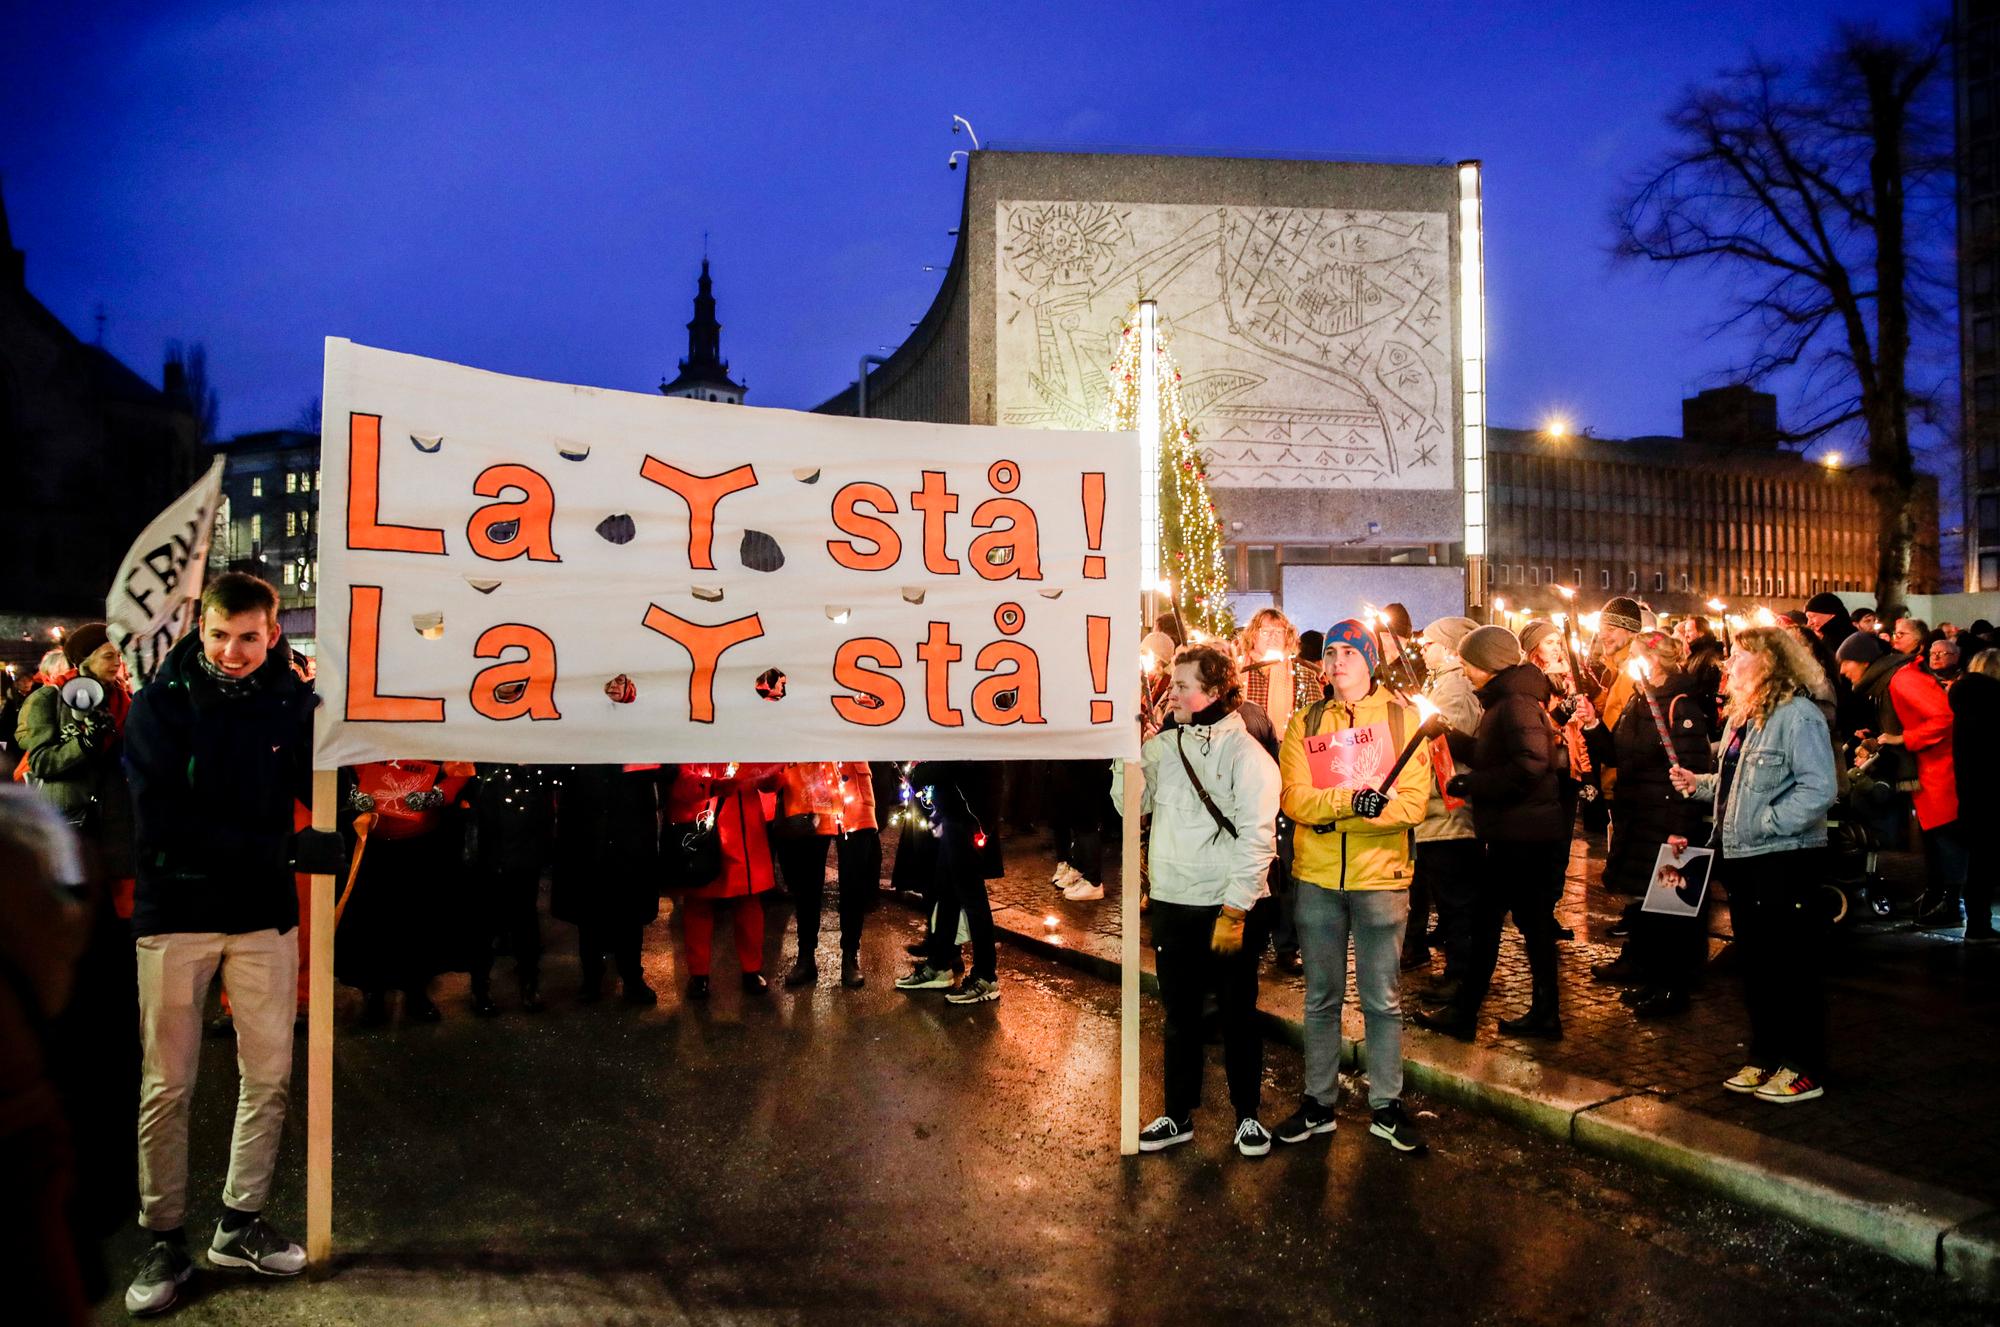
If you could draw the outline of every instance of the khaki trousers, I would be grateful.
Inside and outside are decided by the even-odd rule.
[[[240,1082],[224,1204],[242,1211],[262,1211],[271,1187],[291,1080],[298,949],[295,933],[267,929],[244,934],[178,933],[143,936],[136,941],[143,1062],[138,1129],[140,1225],[156,1231],[179,1228],[186,1216],[189,1112],[199,1064],[204,1001],[219,967],[231,1000]]]

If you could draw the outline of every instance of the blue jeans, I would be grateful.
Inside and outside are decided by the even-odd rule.
[[[1406,889],[1355,891],[1334,890],[1295,880],[1295,916],[1306,981],[1304,1011],[1305,1093],[1329,1108],[1338,1101],[1342,1006],[1346,991],[1350,936],[1355,956],[1355,983],[1365,1022],[1371,1108],[1379,1108],[1400,1099],[1403,1078],[1402,1023],[1399,994],[1399,961],[1410,907]]]

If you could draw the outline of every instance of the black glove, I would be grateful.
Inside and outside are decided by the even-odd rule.
[[[1466,797],[1468,792],[1468,776],[1464,773],[1456,773],[1448,781],[1445,787],[1445,794],[1455,798],[1462,799]]]
[[[1363,788],[1353,793],[1351,799],[1351,808],[1354,815],[1371,820],[1381,815],[1388,803],[1387,795],[1374,788]]]
[[[345,872],[347,865],[347,851],[345,841],[339,833],[307,828],[293,834],[292,852],[293,866],[297,873],[339,875]]]

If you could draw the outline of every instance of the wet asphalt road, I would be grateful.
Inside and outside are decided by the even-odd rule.
[[[1234,1154],[1226,1106],[1199,1119],[1194,1144],[1127,1162],[1116,1150],[1116,989],[1002,947],[1003,1000],[967,1009],[891,989],[916,918],[892,903],[869,918],[867,989],[839,990],[834,938],[823,936],[821,987],[809,994],[778,990],[789,910],[772,907],[768,996],[742,995],[721,936],[714,999],[688,1005],[665,924],[649,931],[648,974],[665,996],[658,1010],[579,1006],[568,932],[551,926],[547,1013],[474,1020],[461,976],[439,983],[445,1023],[356,1030],[344,1002],[337,1056],[336,1268],[329,1279],[280,1281],[202,1270],[173,1320],[190,1324],[967,1323],[1990,1323],[1991,1314],[1930,1276],[1418,1096],[1409,1100],[1434,1144],[1428,1158],[1400,1157],[1367,1135],[1365,1102],[1344,1101],[1337,1134],[1251,1162]],[[198,1094],[191,1231],[213,1228],[233,1099],[232,1047],[210,1040]],[[303,1068],[271,1217],[303,1236]],[[1272,1124],[1295,1102],[1301,1068],[1295,1051],[1270,1048],[1264,1118]],[[1158,1011],[1147,1009],[1145,1114],[1158,1109]],[[140,1249],[134,1233],[110,1250],[122,1270]],[[502,959],[495,994],[511,1006],[509,962]],[[1219,1054],[1211,1058],[1211,1101],[1222,1103]],[[127,1322],[114,1292],[100,1320]]]

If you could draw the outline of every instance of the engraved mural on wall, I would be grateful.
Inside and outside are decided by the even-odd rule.
[[[1210,467],[1210,483],[1220,487],[1444,489],[1453,486],[1455,416],[1450,367],[1452,310],[1446,214],[1339,209],[1002,200],[996,214],[996,422],[1055,428],[1102,428],[1106,417],[1106,380],[1124,315],[1141,292],[1156,299]]]

